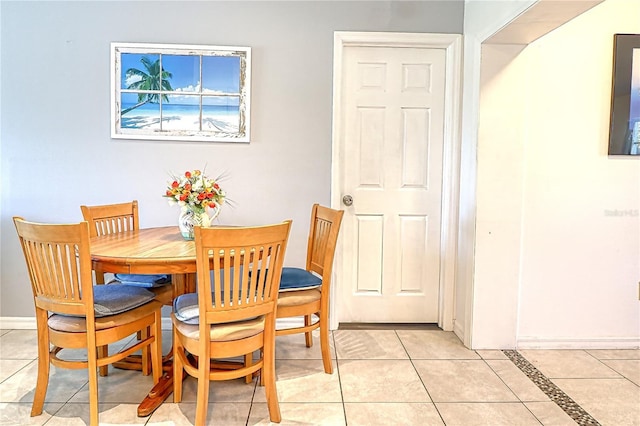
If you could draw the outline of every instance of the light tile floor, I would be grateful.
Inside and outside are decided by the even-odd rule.
[[[279,337],[277,341],[277,385],[282,415],[282,425],[541,425],[570,425],[576,423],[499,350],[467,350],[452,333],[435,330],[339,330],[332,333],[335,372],[331,376],[323,372],[317,336],[313,348],[305,348],[301,335]],[[602,425],[640,425],[640,350],[523,350],[519,353],[562,390]],[[31,330],[0,330],[0,425],[88,425],[88,396],[86,372],[52,368],[50,382],[43,415],[29,418],[36,377],[36,332]],[[152,379],[137,372],[110,368],[109,377],[99,378],[100,422],[106,425],[192,425],[195,417],[196,380],[189,378],[185,382],[183,403],[174,404],[171,397],[149,417],[139,418],[136,414],[137,404],[152,386]],[[263,387],[237,380],[212,384],[209,397],[208,424],[225,425],[257,425],[270,424]],[[163,334],[165,350],[170,346],[170,332]]]

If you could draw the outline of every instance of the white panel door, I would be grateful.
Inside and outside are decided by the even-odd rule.
[[[340,322],[395,322],[438,323],[441,252],[441,229],[445,75],[446,56],[444,49],[411,47],[374,47],[348,46],[343,50],[341,100],[342,139],[339,164],[341,194],[353,196],[353,205],[346,206],[342,229],[343,248],[340,275],[343,279],[337,293]]]

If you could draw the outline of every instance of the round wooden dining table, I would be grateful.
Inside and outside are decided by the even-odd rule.
[[[195,292],[196,257],[194,241],[186,240],[182,237],[177,226],[167,226],[135,230],[99,236],[91,238],[91,253],[94,270],[99,270],[103,272],[133,274],[171,274],[176,278],[177,282],[172,281],[174,286],[174,296],[188,292]],[[194,287],[185,289],[184,285]]]
[[[181,235],[177,226],[168,226],[128,231],[115,234],[110,234],[91,238],[91,253],[93,269],[107,273],[146,274],[172,274],[173,298],[181,294],[195,292],[196,253],[194,241],[185,240]],[[159,383],[155,385],[138,407],[138,416],[146,416],[152,413],[167,397],[173,390],[173,373],[170,367],[171,353],[165,357],[165,371]]]

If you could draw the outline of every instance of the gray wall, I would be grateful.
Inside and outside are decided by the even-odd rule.
[[[81,220],[79,205],[139,200],[141,227],[176,224],[178,207],[170,207],[162,196],[169,173],[204,167],[212,175],[226,172],[224,187],[236,208],[224,208],[219,221],[225,224],[263,224],[290,218],[294,220],[287,260],[290,265],[303,263],[310,208],[313,202],[328,204],[330,195],[333,31],[374,31],[463,33],[463,2],[455,0],[412,2],[385,1],[361,2],[176,2],[0,2],[1,53],[0,64],[1,240],[0,317],[33,317],[33,309],[26,271],[11,219],[16,214],[35,221],[70,222]],[[246,144],[159,142],[110,139],[110,77],[109,46],[112,41],[250,46],[252,50],[252,143]]]

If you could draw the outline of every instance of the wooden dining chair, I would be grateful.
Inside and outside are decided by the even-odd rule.
[[[271,422],[280,422],[281,418],[275,382],[275,315],[280,277],[291,221],[287,221],[281,224],[255,227],[221,227],[209,228],[195,227],[195,238],[197,269],[197,292],[179,296],[175,299],[172,317],[174,325],[174,402],[181,402],[183,370],[198,380],[195,423],[202,426],[206,420],[210,380],[216,381],[243,378],[261,370],[261,382],[264,386]],[[237,364],[233,370],[220,360],[244,356],[245,365]],[[192,364],[187,352],[197,358],[197,365]],[[252,361],[252,353],[260,352],[260,359]]]
[[[138,206],[137,199],[131,202],[105,205],[90,206],[82,205],[81,209],[83,217],[90,225],[90,237],[120,233],[139,229]],[[116,274],[112,283],[121,283],[148,288],[156,294],[157,299],[166,305],[171,305],[173,298],[173,293],[169,277],[162,275]],[[96,283],[101,284],[105,283],[104,272],[94,265],[94,270],[96,278]]]
[[[304,317],[304,326],[279,329],[275,332],[277,336],[301,333],[305,333],[306,346],[311,347],[313,343],[312,331],[319,328],[322,358],[325,372],[329,374],[333,373],[329,341],[329,306],[331,278],[334,257],[339,231],[344,211],[331,209],[315,203],[312,208],[305,268],[284,267],[281,278],[277,312],[277,318]]]
[[[82,204],[81,209],[83,217],[89,224],[90,237],[121,233],[139,229],[138,201],[134,200],[130,202],[104,205],[87,206]],[[107,284],[124,284],[145,287],[155,294],[157,300],[170,307],[173,300],[173,289],[169,277],[165,275],[114,274],[114,278]],[[94,273],[97,284],[105,284],[105,275],[98,265],[94,265]],[[105,377],[108,373],[107,366],[100,369],[100,375]],[[98,350],[103,355],[108,351],[107,346]],[[138,364],[134,362],[132,368],[137,368]],[[138,334],[138,339],[142,338],[141,334]]]
[[[138,208],[138,202],[135,200],[131,202],[115,204],[91,206],[81,205],[82,218],[89,223],[91,237],[120,233],[139,229]],[[104,272],[98,269],[94,271],[97,284],[105,284]]]
[[[112,289],[93,285],[88,222],[73,224],[44,224],[29,222],[19,217],[13,218],[24,255],[32,287],[36,315],[38,342],[38,373],[31,414],[36,417],[42,413],[49,381],[50,363],[59,368],[88,369],[89,385],[90,424],[98,426],[98,388],[97,369],[122,359],[135,351],[142,350],[144,360],[148,358],[149,348],[154,383],[158,383],[162,374],[161,331],[161,312],[162,304],[154,300],[154,294],[143,288],[128,286],[116,286]],[[97,348],[120,340],[147,327],[151,330],[145,338],[115,354],[99,356]],[[84,349],[88,352],[86,361],[63,357],[65,349]],[[142,367],[143,374],[149,375],[149,364],[145,361]]]

